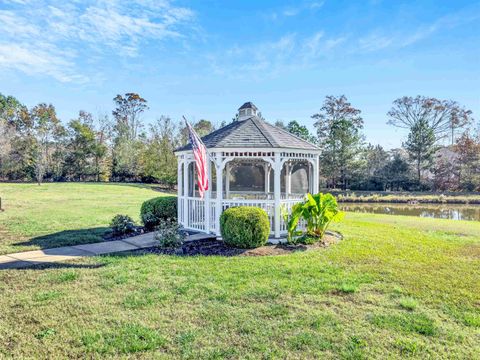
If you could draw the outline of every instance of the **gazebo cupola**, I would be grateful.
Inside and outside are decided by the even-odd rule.
[[[203,137],[202,139],[210,155],[207,165],[210,186],[203,199],[199,196],[196,182],[195,163],[191,145],[186,145],[175,150],[178,161],[178,220],[185,228],[220,235],[219,219],[222,212],[227,208],[235,206],[255,206],[265,209],[270,219],[271,233],[274,238],[279,238],[286,233],[286,226],[281,212],[289,211],[294,204],[302,200],[307,192],[318,192],[319,156],[320,151],[318,147],[278,127],[272,125],[260,118],[257,107],[252,102],[247,102],[238,109],[237,119],[229,124]]]
[[[237,121],[241,121],[253,116],[257,116],[257,112],[258,108],[251,102],[245,102],[238,110],[238,116]]]

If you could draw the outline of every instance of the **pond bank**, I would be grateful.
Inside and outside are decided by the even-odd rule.
[[[345,203],[405,203],[409,204],[414,203],[437,204],[480,204],[480,193],[414,193],[402,192],[398,193],[384,192],[356,192],[330,191],[326,190],[337,197],[338,202]]]
[[[402,215],[443,219],[458,220],[480,221],[480,205],[454,204],[412,204],[390,203],[345,203],[340,203],[340,208],[344,211],[352,212],[397,215]]]

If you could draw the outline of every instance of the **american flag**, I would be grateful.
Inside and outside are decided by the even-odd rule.
[[[206,147],[196,132],[184,117],[188,131],[189,136],[189,140],[192,147],[196,165],[197,178],[198,182],[198,191],[201,198],[203,198],[205,190],[208,190],[209,186],[207,168],[208,155]]]

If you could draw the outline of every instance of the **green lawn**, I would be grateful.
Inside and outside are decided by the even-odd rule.
[[[92,258],[45,268],[0,271],[0,357],[38,358],[187,358],[191,359],[258,358],[341,358],[350,359],[373,358],[477,358],[480,351],[480,223],[395,216],[348,213],[345,220],[334,227],[346,236],[340,243],[326,249],[275,257],[183,257],[127,254]],[[125,186],[131,200],[138,191],[138,198],[149,198],[150,190]],[[113,213],[126,212],[106,199]],[[137,211],[132,200],[127,207],[133,216]],[[108,184],[100,195],[112,190]],[[70,201],[69,206],[76,208],[76,201]],[[119,190],[112,195],[124,197]],[[77,200],[84,197],[71,192]],[[75,228],[83,228],[79,221]],[[93,221],[84,227],[94,226]]]
[[[107,228],[109,223],[115,214],[127,214],[139,222],[139,212],[142,202],[150,198],[163,195],[146,185],[134,184],[53,183],[47,183],[40,186],[33,184],[0,184],[0,195],[5,212],[0,212],[0,254],[77,244],[102,241],[102,236]]]

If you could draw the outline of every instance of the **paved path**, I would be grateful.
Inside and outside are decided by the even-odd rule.
[[[0,256],[0,270],[6,269],[21,268],[40,264],[60,262],[85,257],[94,256],[111,253],[134,250],[151,247],[157,245],[158,241],[154,239],[154,232],[149,233],[120,240],[80,245],[53,248],[16,253]],[[188,236],[186,241],[196,240],[213,236],[199,233]]]
[[[39,264],[59,262],[89,256],[93,256],[111,253],[140,249],[155,246],[158,242],[154,237],[154,233],[145,234],[121,240],[62,247],[24,252],[16,253],[0,256],[0,269],[21,268]]]

